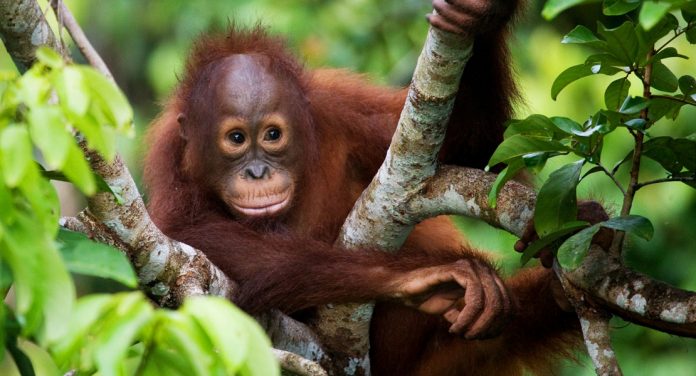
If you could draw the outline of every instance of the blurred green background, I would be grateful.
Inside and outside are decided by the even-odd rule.
[[[195,37],[207,30],[224,28],[232,22],[243,25],[253,25],[259,22],[287,38],[294,51],[311,67],[326,66],[343,67],[364,73],[380,84],[407,85],[426,34],[427,26],[424,16],[431,10],[428,0],[197,0],[66,0],[91,41],[110,67],[117,81],[135,108],[138,128],[137,140],[119,140],[120,148],[138,182],[143,152],[141,139],[149,123],[158,112],[160,103],[176,83],[188,48]],[[581,122],[603,106],[603,89],[611,78],[589,77],[566,89],[555,102],[550,98],[550,87],[555,77],[566,67],[583,62],[585,55],[579,46],[560,44],[561,36],[578,23],[593,28],[600,11],[600,5],[575,8],[550,23],[540,19],[541,1],[530,1],[529,9],[520,19],[511,41],[514,65],[524,101],[517,106],[517,118],[538,112],[549,116],[566,116]],[[656,237],[650,242],[632,239],[627,254],[628,262],[638,270],[683,288],[696,290],[696,190],[679,183],[654,185],[640,191],[633,212],[651,218],[656,227]],[[696,341],[672,336],[646,329],[615,319],[614,343],[626,375],[696,375]],[[519,264],[519,256],[511,251],[514,240],[512,236],[472,220],[458,218],[457,222],[476,247],[496,251],[504,270],[512,273]],[[580,196],[600,200],[614,213],[620,209],[619,194],[606,177],[595,174],[580,185]],[[682,137],[696,132],[696,109],[685,108],[676,123],[664,121],[650,131],[653,136],[669,134]],[[615,132],[605,147],[603,160],[610,166],[624,156],[631,147],[631,139]],[[577,360],[568,362],[562,375],[593,375],[592,367],[585,354],[578,354]],[[666,63],[679,74],[696,74],[694,60],[671,59]],[[659,178],[661,169],[653,161],[644,160],[644,178]],[[684,43],[676,45],[680,52],[696,59],[696,47]],[[66,200],[65,213],[70,214],[79,207],[79,200]],[[0,67],[10,67],[11,63],[3,49],[0,53]],[[549,164],[539,176],[543,179],[559,162]],[[603,19],[606,25],[617,25],[623,20]],[[637,81],[631,90],[640,90]]]

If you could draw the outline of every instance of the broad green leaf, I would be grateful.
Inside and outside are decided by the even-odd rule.
[[[10,187],[16,187],[21,180],[26,175],[28,169],[33,167],[33,155],[31,141],[27,130],[24,126],[15,124],[7,127],[0,131],[0,165],[5,183]]]
[[[578,25],[570,32],[563,37],[561,43],[566,44],[582,44],[601,49],[605,48],[606,44],[595,36],[593,32],[586,27],[581,25]]]
[[[583,126],[573,120],[565,117],[552,117],[550,119],[555,126],[563,132],[569,134],[577,135],[583,132]]]
[[[681,77],[680,77],[678,82],[679,88],[684,95],[689,96],[696,94],[696,79],[692,76],[686,75]],[[696,97],[692,100],[696,101]]]
[[[545,4],[542,11],[542,15],[546,20],[550,20],[554,18],[563,11],[574,6],[581,4],[588,3],[597,2],[600,0],[548,0]]]
[[[612,75],[622,70],[608,65],[597,63],[591,63],[589,64],[582,64],[570,67],[562,72],[554,81],[552,85],[551,96],[555,100],[560,92],[567,86],[573,82],[585,77],[597,74]]]
[[[80,67],[82,74],[84,77],[93,99],[99,103],[107,110],[107,116],[115,128],[122,131],[127,131],[131,128],[131,124],[133,119],[133,112],[125,96],[116,86],[100,73],[93,69],[88,67]]]
[[[550,141],[534,137],[521,135],[515,135],[505,140],[498,147],[491,158],[488,165],[492,167],[502,162],[531,153],[538,152],[568,151],[568,148],[556,141]]]
[[[565,269],[574,269],[581,265],[582,262],[588,253],[592,238],[601,229],[598,223],[581,231],[567,239],[559,248],[557,255],[557,259],[560,265]]]
[[[687,41],[691,44],[696,44],[696,27],[691,27],[690,29],[685,32],[686,37]]]
[[[44,64],[52,68],[60,68],[64,66],[64,61],[60,55],[55,51],[50,48],[45,46],[40,46],[36,51],[36,56],[39,61]]]
[[[83,116],[87,111],[89,104],[89,98],[87,94],[87,88],[82,75],[81,70],[73,66],[67,66],[62,71],[55,81],[55,88],[62,108],[66,111],[78,116]]]
[[[488,197],[488,203],[492,208],[496,208],[497,204],[497,198],[500,191],[506,182],[510,180],[525,166],[523,162],[519,159],[513,159],[508,165],[508,166],[499,173],[489,192]]]
[[[517,134],[531,136],[549,140],[553,139],[555,134],[557,133],[553,124],[546,116],[535,114],[523,119],[510,122],[505,131],[504,138],[509,138]]]
[[[629,12],[638,8],[641,4],[642,0],[604,0],[603,11],[604,14],[610,16],[618,16],[623,15]]]
[[[26,317],[25,333],[34,333],[37,329],[41,329],[37,334],[42,343],[48,343],[54,341],[64,335],[67,329],[65,323],[69,318],[75,296],[74,285],[58,253],[50,239],[43,233],[37,233],[35,224],[30,218],[22,215],[17,217],[15,222],[8,227],[8,231],[3,238],[4,246],[0,246],[3,258],[9,265],[14,277],[17,299],[17,314]]]
[[[654,228],[651,222],[647,218],[636,215],[627,215],[629,216],[615,217],[601,223],[599,224],[604,227],[627,232],[640,237],[648,241],[654,236]]]
[[[540,251],[555,242],[559,239],[573,232],[583,228],[589,226],[589,222],[579,221],[573,221],[564,224],[557,230],[538,240],[533,243],[526,249],[521,257],[521,265],[523,266],[530,260]]]
[[[692,23],[690,22],[696,21],[696,12],[692,12],[687,9],[682,9],[681,12],[683,19],[688,23]]]
[[[28,172],[20,182],[18,187],[21,192],[29,203],[34,214],[37,218],[39,224],[43,225],[43,229],[51,238],[55,235],[58,229],[58,223],[60,212],[60,208],[58,196],[54,186],[44,179],[42,179],[36,169],[29,169]]]
[[[15,89],[16,100],[23,103],[28,106],[32,107],[37,106],[41,106],[47,99],[50,93],[51,85],[47,77],[45,77],[41,71],[39,66],[36,65],[18,79]]]
[[[204,331],[192,317],[178,312],[159,311],[156,313],[162,317],[159,323],[155,337],[157,342],[156,345],[164,349],[169,348],[173,349],[175,353],[187,360],[179,365],[185,367],[178,371],[187,375],[196,375],[205,376],[215,374],[233,374],[225,372],[213,356],[218,354]],[[144,361],[149,361],[149,359],[144,359]]]
[[[67,114],[72,125],[86,138],[88,147],[98,152],[108,161],[112,161],[116,153],[116,129],[110,126],[103,126],[94,115],[95,112],[99,113],[98,105],[91,103],[89,112],[82,116],[76,116]],[[109,121],[104,120],[104,124]]]
[[[688,59],[688,56],[680,54],[679,53],[677,49],[673,47],[667,47],[660,51],[656,54],[653,57],[650,61],[651,62],[656,61],[660,61],[669,58],[675,58],[675,57],[684,59]]]
[[[624,101],[618,111],[623,114],[630,115],[639,113],[643,109],[647,108],[650,103],[649,101],[642,97],[636,97],[628,96]]]
[[[34,343],[23,339],[19,339],[18,344],[18,348],[22,350],[29,358],[34,369],[36,375],[41,376],[45,375],[48,376],[59,376],[64,374],[60,371],[48,352]]]
[[[93,172],[91,170],[87,162],[83,153],[76,143],[72,142],[68,148],[68,153],[65,165],[62,169],[63,173],[69,178],[72,183],[86,195],[90,196],[96,193],[96,183]]]
[[[97,345],[94,354],[95,360],[101,375],[110,376],[120,375],[123,360],[130,346],[144,327],[153,316],[153,308],[140,293],[122,294],[121,300],[112,312],[108,313],[108,320],[96,338]]]
[[[71,362],[78,358],[88,363],[91,362],[91,356],[87,356],[87,352],[91,354],[91,349],[85,342],[93,340],[93,335],[89,331],[96,331],[105,315],[109,311],[114,309],[114,305],[120,301],[119,295],[115,296],[101,294],[96,294],[83,297],[77,300],[71,317],[68,323],[68,334],[51,346],[51,350],[59,366],[65,369],[78,362]]]
[[[670,10],[671,4],[666,2],[646,1],[642,3],[643,5],[639,14],[639,21],[641,25],[645,30],[649,30],[653,28],[665,15]]]
[[[217,350],[224,363],[228,373],[234,374],[246,360],[249,356],[251,336],[256,335],[252,330],[258,325],[244,313],[225,299],[214,297],[192,297],[185,300],[180,312],[190,314],[205,331]],[[270,353],[270,344],[265,351]]]
[[[536,232],[542,237],[546,236],[561,228],[564,224],[575,220],[577,215],[577,209],[576,188],[579,181],[580,173],[585,161],[581,160],[563,166],[551,174],[540,190],[537,199],[537,203],[535,209],[534,220]]]
[[[64,229],[60,229],[57,238],[61,254],[67,266],[68,270],[75,273],[111,279],[119,282],[129,287],[137,287],[137,278],[127,257],[117,249],[102,243],[94,242],[82,234]]]
[[[607,50],[626,66],[632,66],[636,60],[638,49],[638,38],[636,34],[634,26],[630,21],[627,21],[618,27],[613,29],[607,29],[603,24],[599,23],[598,27],[598,31],[601,37],[605,39],[607,43]]]
[[[673,92],[677,90],[678,86],[678,80],[675,74],[661,62],[657,61],[653,63],[651,81],[651,86],[656,89],[667,92]]]
[[[248,355],[240,370],[240,375],[266,375],[273,376],[280,375],[281,371],[277,361],[270,350],[271,344],[261,327],[253,319],[247,319],[249,323],[248,329],[250,333],[248,345]]]
[[[685,104],[679,101],[667,99],[668,98],[651,98],[649,105],[649,110],[648,115],[651,121],[655,122],[661,118],[666,116],[670,118],[675,118],[678,113],[680,108]]]
[[[657,161],[666,170],[672,174],[677,174],[685,167],[692,171],[696,170],[696,141],[685,138],[676,139],[669,137],[656,137],[644,143],[643,150],[643,156]]]
[[[625,122],[624,123],[625,126],[631,129],[638,130],[644,130],[647,124],[647,121],[641,118],[634,118],[636,119],[632,119]]]
[[[628,95],[631,83],[627,78],[620,78],[620,79],[613,81],[607,88],[604,95],[605,104],[609,110],[619,110],[625,99]]]
[[[28,115],[29,125],[29,132],[34,143],[41,151],[47,164],[52,168],[59,169],[63,167],[68,157],[70,144],[74,143],[72,136],[66,128],[65,120],[59,110],[54,107],[37,107],[30,110]]]

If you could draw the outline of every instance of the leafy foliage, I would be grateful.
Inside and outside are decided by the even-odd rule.
[[[610,28],[599,22],[594,32],[585,26],[577,26],[563,38],[562,43],[583,45],[592,50],[583,63],[569,67],[556,78],[551,89],[551,97],[555,100],[566,87],[583,78],[596,75],[617,76],[604,90],[604,108],[597,110],[582,122],[560,117],[550,118],[538,115],[510,122],[505,139],[489,161],[490,167],[502,162],[508,165],[505,171],[517,171],[523,166],[538,171],[552,158],[561,155],[573,155],[576,161],[562,166],[549,176],[539,192],[534,218],[536,231],[542,237],[523,254],[522,261],[526,262],[538,251],[581,227],[586,228],[566,240],[558,248],[558,260],[563,267],[576,268],[587,254],[593,236],[602,226],[636,234],[648,240],[652,235],[652,224],[643,217],[629,216],[636,191],[647,185],[666,182],[682,182],[696,188],[696,143],[693,137],[653,137],[650,131],[661,119],[675,120],[684,106],[696,106],[696,80],[690,75],[679,76],[664,63],[669,59],[689,59],[670,44],[679,38],[686,38],[692,45],[696,21],[694,11],[696,1],[603,0],[602,5],[604,16],[621,16],[624,21],[619,27]],[[612,180],[624,197],[621,216],[587,227],[577,223],[576,186],[588,176],[601,171]],[[615,132],[628,132],[634,140],[634,148],[611,168],[605,165],[602,152],[606,137]],[[549,19],[574,6],[595,2],[591,0],[548,0],[542,14]],[[664,168],[664,179],[640,181],[640,161],[644,158],[652,159]],[[630,165],[629,182],[620,182],[617,173],[623,165]],[[631,77],[643,85],[642,96],[631,95]],[[496,181],[489,197],[492,201],[509,173]],[[673,14],[678,12],[682,20]]]
[[[38,63],[21,76],[8,72],[0,72],[0,291],[4,298],[12,285],[16,301],[14,305],[0,304],[0,341],[6,350],[0,353],[0,373],[10,375],[58,375],[74,369],[82,374],[123,375],[137,374],[207,375],[218,374],[241,375],[273,375],[279,373],[267,339],[257,323],[224,299],[203,297],[188,300],[179,311],[155,309],[141,293],[87,296],[77,299],[70,272],[115,280],[131,288],[137,286],[137,278],[126,256],[112,247],[94,242],[83,235],[59,228],[59,201],[50,179],[69,181],[87,196],[100,191],[112,193],[119,200],[116,192],[92,172],[79,143],[84,144],[110,161],[116,154],[114,139],[117,134],[132,135],[132,109],[120,90],[98,72],[87,66],[66,65],[56,52],[42,47],[37,53]]]

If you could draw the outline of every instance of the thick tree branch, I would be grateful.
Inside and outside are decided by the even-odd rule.
[[[399,249],[417,222],[408,207],[409,201],[418,195],[426,183],[437,171],[437,156],[445,136],[447,123],[458,91],[461,76],[472,51],[472,41],[431,27],[416,67],[405,104],[385,160],[371,183],[365,190],[344,223],[336,243],[344,248],[375,247],[387,251],[395,251]],[[341,354],[333,353],[334,368],[346,374],[369,374],[369,324],[374,306],[370,304],[327,306],[321,308],[315,329],[324,343],[330,348],[339,350]]]
[[[38,47],[44,45],[49,46],[56,50],[60,50],[59,44],[48,24],[41,9],[36,1],[0,0],[0,36],[7,50],[20,71],[24,72],[36,61],[35,52]]]
[[[324,376],[328,374],[318,363],[310,361],[294,353],[282,350],[274,349],[273,351],[282,368],[302,376]]]

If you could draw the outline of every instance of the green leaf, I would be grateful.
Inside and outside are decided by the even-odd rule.
[[[635,97],[629,96],[628,95],[619,109],[620,113],[628,115],[638,114],[643,109],[647,108],[650,103],[649,101],[642,97]]]
[[[23,339],[19,339],[17,347],[27,355],[35,371],[36,375],[40,376],[45,375],[56,375],[54,376],[62,375],[55,363],[48,352],[34,343]]]
[[[511,121],[507,127],[504,134],[504,138],[509,138],[515,135],[525,135],[550,140],[558,133],[553,124],[547,117],[538,114],[534,114],[524,119]]]
[[[42,225],[42,229],[52,237],[54,236],[58,229],[58,222],[60,211],[58,196],[54,187],[47,181],[41,178],[36,169],[29,169],[28,172],[20,182],[18,187],[24,197],[29,203],[34,214],[37,218],[38,224]]]
[[[111,312],[102,330],[96,339],[97,345],[94,354],[96,363],[101,375],[112,376],[120,375],[123,360],[130,346],[144,327],[153,316],[153,308],[140,293],[122,294],[115,310]]]
[[[539,191],[534,217],[535,229],[540,236],[544,237],[561,228],[564,224],[575,220],[577,215],[576,187],[579,182],[580,173],[585,161],[581,160],[576,162],[565,165],[552,173]]]
[[[638,8],[641,4],[641,0],[604,0],[603,9],[603,14],[610,16],[618,16],[623,15],[629,12]]]
[[[161,318],[158,326],[158,330],[155,334],[157,341],[157,346],[161,348],[160,351],[170,348],[177,354],[188,361],[180,362],[179,367],[183,367],[178,370],[181,374],[206,376],[216,374],[226,374],[214,357],[217,352],[201,326],[191,317],[178,312],[157,311],[157,315]],[[150,362],[150,359],[145,359],[146,362]]]
[[[669,92],[673,92],[677,90],[678,86],[678,80],[675,74],[661,62],[657,61],[658,62],[653,62],[652,70],[651,83],[651,87],[662,91]]]
[[[665,98],[651,98],[649,105],[649,110],[648,115],[650,120],[654,122],[666,116],[674,119],[678,113],[680,108],[685,104],[682,102]]]
[[[688,59],[688,56],[680,54],[679,54],[677,49],[673,47],[668,47],[664,49],[663,49],[653,56],[650,62],[656,61],[660,61],[669,58],[677,58]]]
[[[582,78],[596,74],[612,75],[622,70],[607,65],[599,64],[580,64],[569,68],[564,71],[557,77],[552,85],[552,89],[551,93],[552,99],[556,100],[559,93],[568,85]]]
[[[93,69],[88,67],[79,67],[84,77],[93,100],[100,104],[105,111],[107,117],[115,128],[122,131],[130,131],[133,116],[133,112],[126,98],[123,94],[116,86],[100,73]]]
[[[31,109],[28,114],[29,126],[29,132],[34,143],[41,151],[47,164],[52,168],[60,169],[64,166],[69,152],[69,147],[74,142],[72,136],[67,130],[65,121],[61,113],[57,108],[47,107],[37,107]]]
[[[83,297],[78,300],[72,313],[72,316],[68,322],[68,334],[51,346],[51,350],[57,362],[61,368],[68,368],[76,365],[78,359],[87,364],[87,369],[91,360],[92,348],[86,343],[93,341],[95,336],[89,332],[92,331],[97,332],[106,317],[107,313],[115,309],[115,305],[121,301],[120,295],[115,295],[96,294]]]
[[[676,174],[682,171],[684,167],[692,171],[696,170],[696,141],[685,138],[676,139],[669,137],[656,137],[644,143],[643,148],[643,156],[655,160],[666,170],[672,174]]]
[[[546,20],[550,20],[554,18],[563,11],[574,6],[585,3],[597,2],[598,0],[560,0],[548,0],[544,6],[542,11],[542,15]]]
[[[581,231],[567,239],[559,248],[557,255],[557,259],[560,265],[565,269],[574,269],[581,265],[582,262],[587,255],[593,236],[601,229],[598,223]]]
[[[55,51],[48,47],[44,46],[40,46],[36,51],[36,56],[39,61],[44,64],[52,68],[60,68],[64,66],[64,61],[62,57]]]
[[[618,110],[621,106],[628,95],[631,83],[627,78],[620,78],[620,79],[613,81],[607,88],[604,95],[605,104],[609,110]]]
[[[498,147],[491,158],[488,164],[490,166],[494,166],[502,162],[531,153],[537,152],[568,151],[567,147],[556,141],[550,141],[534,137],[522,135],[515,135],[505,140]]]
[[[645,30],[649,30],[653,28],[665,15],[670,10],[671,4],[666,2],[645,1],[639,15],[639,20],[640,24]]]
[[[577,135],[583,132],[582,125],[575,121],[571,119],[564,117],[552,117],[550,120],[558,129],[567,134]]]
[[[87,162],[83,153],[76,143],[72,142],[68,148],[68,153],[65,165],[62,170],[65,175],[69,178],[72,183],[86,195],[90,196],[96,193],[96,183],[93,172],[91,170]]]
[[[75,273],[111,279],[133,288],[137,286],[137,278],[127,257],[117,249],[105,244],[94,242],[82,234],[64,229],[60,229],[57,238],[63,259],[66,263],[68,270]]]
[[[225,299],[214,297],[193,297],[187,298],[180,310],[184,313],[190,314],[204,330],[214,345],[223,361],[229,374],[235,374],[239,368],[249,355],[249,345],[250,337],[255,334],[250,329],[258,325],[250,319],[240,310]],[[223,331],[218,329],[222,327],[226,329]],[[270,345],[266,351],[270,350]]]
[[[17,300],[17,314],[25,318],[26,324],[23,330],[27,334],[36,333],[43,344],[54,341],[64,335],[67,329],[65,323],[70,317],[73,302],[75,298],[75,291],[70,277],[59,255],[52,242],[45,233],[37,232],[35,222],[29,217],[25,215],[18,215],[14,223],[8,226],[7,231],[0,243],[5,242],[4,246],[0,245],[0,252],[12,271],[14,277]]]
[[[607,43],[607,50],[626,66],[632,66],[636,60],[639,46],[638,39],[633,24],[629,21],[627,21],[617,28],[611,29],[607,29],[603,24],[599,23],[598,27],[598,31],[601,37],[605,39]]]
[[[684,95],[688,96],[696,94],[696,79],[692,76],[686,75],[681,77],[680,77],[678,82],[679,88]],[[696,98],[693,99],[696,101]]]
[[[687,41],[691,44],[696,44],[696,27],[691,27],[690,29],[685,32],[686,37]]]
[[[89,104],[89,98],[87,94],[87,87],[85,83],[80,69],[73,66],[67,66],[56,79],[55,84],[55,88],[62,108],[66,111],[78,116],[83,116],[87,111]]]
[[[563,37],[561,43],[566,44],[580,44],[602,49],[606,47],[606,43],[597,38],[591,30],[584,26],[578,25],[570,32]]]
[[[492,208],[496,208],[497,204],[497,198],[500,190],[504,185],[507,182],[513,178],[525,166],[520,159],[513,159],[508,165],[508,166],[499,173],[490,189],[488,196],[488,203]]]
[[[604,227],[627,232],[640,237],[648,241],[654,236],[654,228],[651,222],[647,218],[636,215],[629,215],[627,216],[612,218],[599,224]]]
[[[536,255],[540,251],[555,242],[559,239],[579,229],[589,226],[589,223],[584,221],[573,221],[564,224],[556,231],[553,232],[536,241],[527,248],[525,250],[521,258],[521,265],[523,266]]]
[[[6,184],[10,187],[16,187],[29,169],[33,167],[33,158],[31,141],[27,129],[23,125],[11,125],[0,131],[0,167]]]

